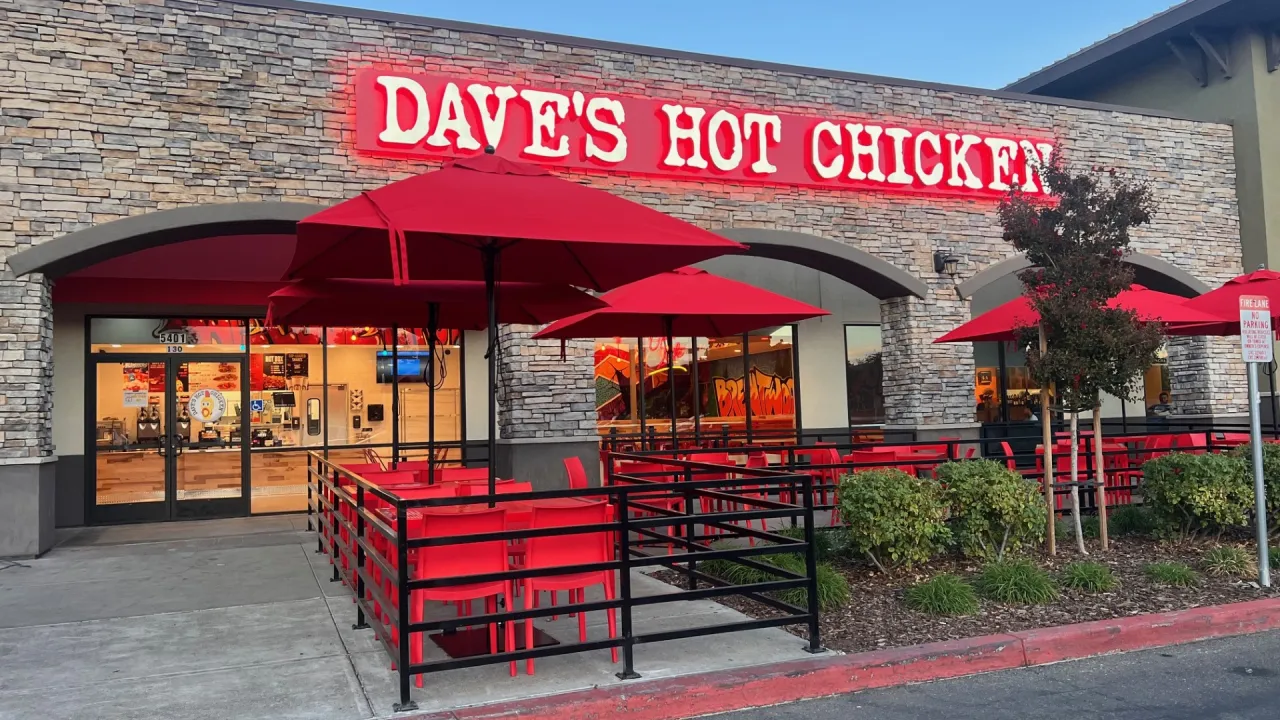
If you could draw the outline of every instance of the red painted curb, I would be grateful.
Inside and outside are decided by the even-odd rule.
[[[1028,666],[1043,664],[1110,653],[1138,650],[1224,636],[1249,633],[1280,627],[1280,599],[1264,599],[1246,602],[1069,625],[1012,633],[1022,640]]]
[[[847,655],[826,657],[672,678],[645,681],[417,716],[414,720],[485,720],[516,717],[526,720],[670,720],[898,685],[951,678],[994,671],[1280,628],[1280,598],[1276,598],[959,640]]]

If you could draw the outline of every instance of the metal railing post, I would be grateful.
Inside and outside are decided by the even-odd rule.
[[[619,582],[619,587],[622,603],[620,610],[621,616],[621,633],[624,643],[622,647],[624,664],[623,671],[615,675],[621,680],[637,679],[641,676],[634,670],[634,638],[632,626],[632,603],[630,569],[629,505],[627,487],[623,487],[619,490],[618,510],[619,532],[618,557],[621,564]]]
[[[312,484],[313,478],[312,474],[314,457],[308,452],[307,458],[306,471],[307,475],[306,479],[307,499],[307,531],[313,531],[312,517],[313,511],[312,505],[313,501]]]
[[[693,469],[686,467],[684,473],[685,486],[682,490],[685,498],[685,511],[686,519],[684,529],[685,540],[688,544],[685,550],[690,556],[686,564],[688,590],[697,590],[696,568],[697,562],[694,558],[695,531],[694,512],[694,494],[687,484],[693,481]]]
[[[804,516],[804,536],[807,545],[805,555],[807,582],[808,629],[809,643],[805,650],[810,653],[820,653],[825,651],[820,641],[819,604],[817,575],[816,534],[814,519],[812,477],[807,475],[802,480]]]
[[[397,501],[396,506],[397,598],[398,602],[398,633],[397,662],[400,702],[393,706],[395,713],[416,710],[417,706],[411,697],[410,652],[411,643],[410,618],[411,590],[409,590],[408,525],[406,506],[402,503]]]
[[[330,544],[330,558],[333,570],[330,582],[340,581],[339,566],[343,559],[339,548],[340,538],[340,528],[338,519],[341,513],[339,495],[337,491],[339,472],[334,468],[332,484],[334,488],[330,510],[331,527]]]
[[[356,489],[356,594],[357,622],[352,626],[352,630],[368,629],[362,602],[365,600],[365,590],[363,573],[365,566],[365,552],[364,548],[365,530],[364,517],[362,511],[364,507],[364,489],[362,485],[357,484]]]

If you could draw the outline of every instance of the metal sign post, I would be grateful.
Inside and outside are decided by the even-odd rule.
[[[1263,458],[1259,411],[1258,363],[1271,363],[1273,356],[1273,338],[1268,298],[1264,296],[1246,296],[1239,297],[1240,323],[1243,358],[1247,366],[1250,410],[1250,440],[1252,452],[1257,528],[1259,582],[1262,587],[1270,587],[1269,558],[1266,510],[1266,492],[1263,471]]]

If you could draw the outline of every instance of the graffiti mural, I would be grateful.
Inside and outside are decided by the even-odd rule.
[[[751,408],[753,416],[783,415],[793,415],[795,411],[794,378],[786,378],[763,372],[758,368],[752,368],[750,393],[751,397]],[[718,410],[717,415],[724,417],[734,417],[745,416],[745,391],[743,378],[717,378],[712,379]]]

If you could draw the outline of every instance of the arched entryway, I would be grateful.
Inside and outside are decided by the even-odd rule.
[[[285,331],[261,326],[267,296],[277,288],[293,254],[296,223],[318,208],[311,203],[255,202],[184,207],[116,220],[47,241],[8,258],[15,274],[40,273],[52,281],[54,384],[53,434],[58,461],[57,521],[59,525],[301,510],[305,508],[305,453],[327,447],[332,456],[360,461],[369,447],[388,457],[393,437],[405,454],[417,458],[426,440],[426,387],[421,374],[404,371],[409,362],[432,368],[419,329],[296,328]],[[437,436],[454,460],[465,441],[472,450],[484,443],[487,420],[483,401],[466,411],[466,396],[483,397],[483,360],[480,351],[467,356],[463,339],[452,335],[438,347]],[[219,390],[226,407],[218,422],[197,425],[179,416],[196,387]],[[183,441],[173,447],[171,424]],[[482,451],[467,459],[484,460]]]
[[[982,342],[973,344],[975,370],[974,389],[975,419],[988,425],[989,433],[997,433],[997,426],[1032,421],[1038,411],[1037,391],[1027,374],[1025,354],[1011,343]],[[1128,429],[1131,421],[1137,428],[1147,414],[1147,409],[1160,401],[1162,391],[1173,393],[1171,362],[1186,362],[1203,349],[1194,346],[1203,339],[1178,338],[1170,342],[1170,357],[1162,351],[1160,360],[1143,375],[1140,397],[1127,401],[1104,395],[1102,406],[1104,418]],[[1020,295],[1023,289],[1016,273],[1031,266],[1022,256],[1015,256],[989,265],[958,286],[959,293],[970,301],[971,314],[975,317]],[[1156,290],[1191,298],[1208,290],[1209,286],[1193,275],[1161,258],[1139,252],[1131,252],[1125,262],[1133,269],[1135,282]]]

